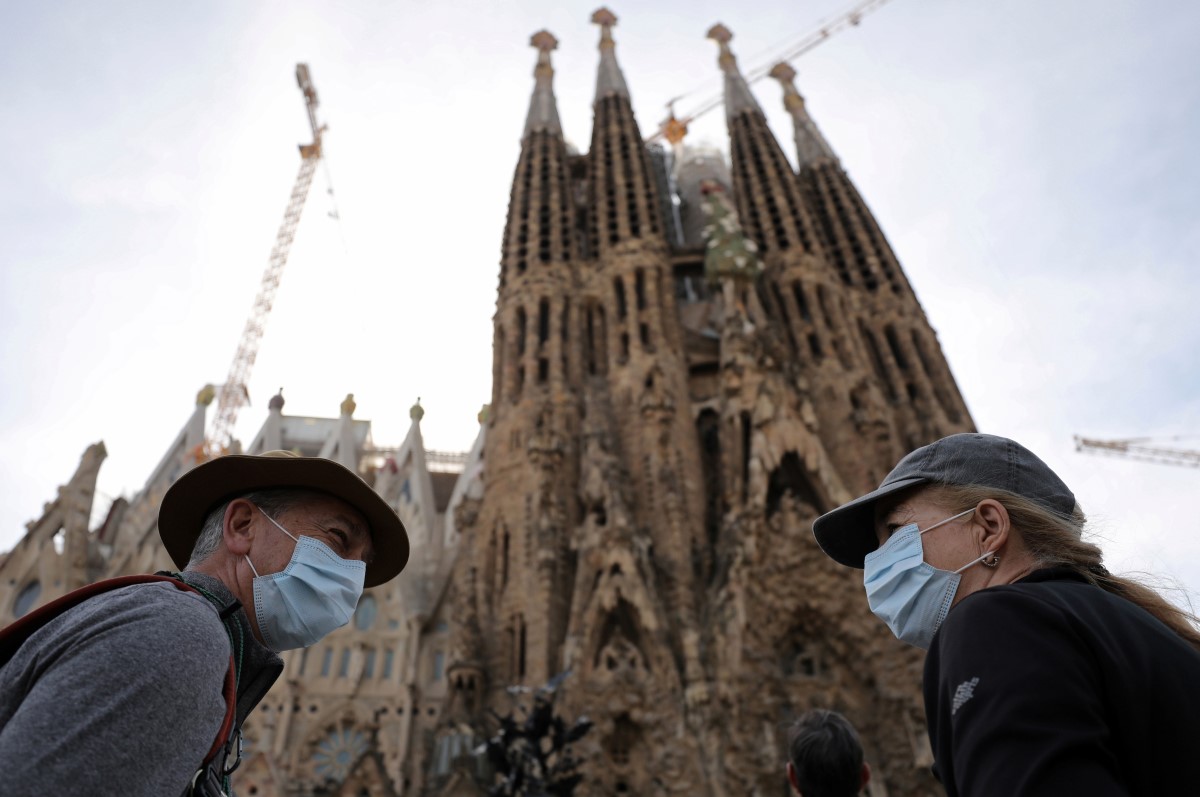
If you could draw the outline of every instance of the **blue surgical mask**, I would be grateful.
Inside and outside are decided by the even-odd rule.
[[[871,611],[887,624],[896,638],[927,651],[935,633],[950,610],[960,582],[962,572],[990,556],[990,551],[953,572],[937,569],[924,561],[921,535],[959,518],[972,514],[973,508],[920,530],[915,522],[900,528],[875,551],[866,556],[864,562],[864,583]]]
[[[282,532],[297,542],[288,565],[278,573],[260,576],[247,555],[246,559],[255,575],[253,589],[256,617],[264,643],[272,650],[281,651],[307,647],[349,622],[363,590],[366,566],[364,562],[342,559],[321,541],[307,536],[295,537],[263,511],[264,516]]]

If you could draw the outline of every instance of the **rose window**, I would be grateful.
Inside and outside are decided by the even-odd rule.
[[[367,749],[368,743],[366,736],[360,731],[353,728],[345,727],[333,730],[317,744],[314,756],[315,770],[318,775],[340,782],[347,777],[351,769]]]

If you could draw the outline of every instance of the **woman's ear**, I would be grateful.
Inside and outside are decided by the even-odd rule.
[[[978,504],[974,517],[976,527],[980,536],[981,552],[998,553],[1008,542],[1011,525],[1010,517],[1005,507],[998,501],[994,499],[985,499]]]
[[[240,556],[248,554],[254,537],[254,520],[257,513],[255,505],[248,500],[239,498],[230,502],[226,510],[223,522],[223,541],[227,550],[231,553]]]

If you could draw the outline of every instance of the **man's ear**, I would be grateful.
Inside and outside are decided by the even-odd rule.
[[[983,499],[976,508],[974,519],[981,536],[982,552],[999,552],[1008,541],[1011,528],[1011,523],[1009,515],[1005,507],[999,502],[994,499]]]
[[[859,790],[860,792],[866,789],[870,779],[871,773],[869,766],[865,761],[862,766],[861,779]]]
[[[255,505],[248,500],[239,498],[231,501],[226,509],[223,521],[223,541],[226,548],[229,552],[237,556],[248,555],[254,536],[254,521],[257,511]]]
[[[795,794],[802,797],[798,783],[795,769],[792,763],[789,761],[786,768],[788,780]]]

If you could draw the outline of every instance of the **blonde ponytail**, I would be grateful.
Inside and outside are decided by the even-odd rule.
[[[1101,548],[1082,539],[1086,518],[1078,504],[1069,518],[1051,511],[1024,497],[999,489],[975,486],[934,485],[930,488],[939,502],[952,509],[956,507],[967,509],[988,498],[999,501],[1008,512],[1013,528],[1040,567],[1064,567],[1073,570],[1093,585],[1133,603],[1146,611],[1200,651],[1200,620],[1192,613],[1175,606],[1150,587],[1131,578],[1113,575],[1104,567]]]

